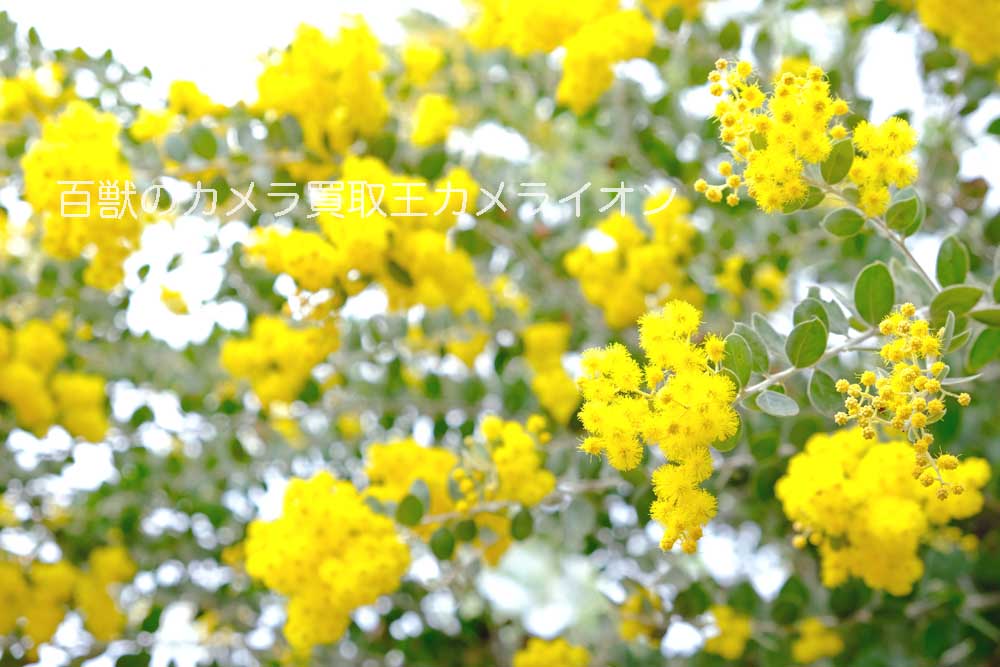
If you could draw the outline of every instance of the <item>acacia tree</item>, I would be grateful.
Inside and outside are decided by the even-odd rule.
[[[1000,218],[987,207],[988,182],[959,178],[962,153],[1000,128],[986,116],[997,83],[999,6],[960,1],[771,3],[735,10],[690,0],[479,1],[463,27],[411,15],[403,45],[381,45],[360,18],[329,30],[303,26],[291,44],[268,55],[254,102],[221,106],[188,81],[173,82],[163,108],[140,107],[133,99],[152,75],[82,51],[52,50],[0,13],[2,167],[0,361],[1,490],[0,625],[4,664],[82,664],[99,655],[129,666],[178,647],[160,621],[179,604],[193,610],[199,634],[184,654],[219,664],[618,665],[692,664],[990,665],[1000,659],[998,485],[990,470],[1000,455],[994,390],[1000,353]],[[863,48],[885,30],[914,31],[927,106],[876,120],[856,84]],[[499,571],[534,587],[583,568],[570,621],[551,632],[503,605],[485,582]],[[721,573],[719,540],[753,541],[754,564]],[[836,33],[834,48],[819,61],[801,24],[811,18]],[[697,636],[680,655],[667,634]],[[771,585],[758,576],[766,553]]]

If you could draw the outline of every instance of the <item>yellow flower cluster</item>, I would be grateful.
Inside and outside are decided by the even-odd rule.
[[[55,370],[68,353],[61,332],[55,324],[36,319],[26,322],[12,331],[0,323],[0,401],[10,405],[20,426],[42,436],[53,424],[60,424],[72,435],[94,442],[102,440],[108,429],[108,421],[105,397],[105,379],[97,375]]]
[[[430,82],[434,74],[439,70],[445,59],[445,55],[442,49],[426,40],[416,39],[411,39],[406,42],[401,52],[401,58],[405,71],[406,77],[414,86],[423,86]]]
[[[846,137],[846,129],[839,125],[830,126],[832,118],[848,113],[847,102],[830,96],[830,87],[822,68],[811,66],[804,77],[787,71],[776,78],[771,94],[763,93],[749,62],[732,63],[720,59],[709,77],[711,94],[720,98],[713,115],[720,123],[719,137],[737,164],[746,164],[741,175],[730,162],[722,162],[718,170],[726,180],[722,186],[710,186],[701,178],[694,186],[712,202],[721,201],[726,190],[731,190],[725,201],[732,207],[739,203],[739,189],[745,184],[749,194],[763,211],[772,212],[805,198],[808,185],[803,174],[806,163],[821,163],[831,152],[833,139]]]
[[[286,488],[281,518],[268,522],[257,520],[249,525],[245,547],[247,572],[269,588],[289,598],[284,634],[293,649],[305,653],[314,646],[337,641],[350,624],[352,611],[396,590],[409,565],[410,555],[392,520],[372,510],[350,482],[338,480],[325,471],[307,479],[293,479]]]
[[[834,118],[849,113],[846,101],[831,96],[825,72],[819,66],[808,66],[802,75],[786,70],[776,78],[771,94],[763,93],[750,63],[743,61],[735,63],[720,59],[709,76],[710,92],[720,98],[713,115],[720,123],[719,137],[737,164],[721,162],[719,172],[726,180],[723,185],[710,185],[700,178],[694,188],[713,202],[725,201],[732,207],[739,203],[739,190],[743,185],[761,210],[772,213],[805,199],[811,179],[806,170],[807,165],[821,163],[830,155],[834,141],[846,138],[849,131],[841,124],[830,125]],[[906,187],[916,180],[917,166],[910,154],[916,144],[916,133],[905,120],[893,117],[876,127],[863,120],[855,129],[852,140],[857,153],[849,173],[851,182],[858,186],[858,207],[869,216],[880,216],[888,207],[890,196],[889,186]],[[745,163],[741,174],[735,169]]]
[[[85,255],[90,261],[83,278],[88,285],[108,290],[120,283],[123,276],[122,264],[127,256],[138,247],[143,222],[133,213],[139,208],[135,201],[130,211],[125,205],[125,182],[131,179],[131,170],[121,155],[119,136],[121,125],[113,114],[98,111],[84,101],[72,101],[60,115],[43,121],[40,138],[31,145],[22,160],[25,199],[43,219],[45,229],[43,247],[50,256],[70,260]],[[111,197],[111,204],[98,204],[110,200],[99,195],[102,182],[119,187],[119,197]],[[67,195],[66,213],[72,217],[63,217],[63,192],[73,187],[78,195]],[[60,184],[60,181],[88,181],[74,186]]]
[[[701,12],[701,4],[702,0],[642,0],[642,4],[658,19],[663,19],[669,11],[676,7],[682,10],[686,19],[690,20],[698,17]]]
[[[908,443],[900,441],[882,444],[865,437],[859,428],[815,435],[806,443],[804,451],[791,458],[786,474],[777,482],[775,489],[787,517],[794,522],[796,547],[812,544],[819,548],[823,584],[829,587],[838,586],[851,576],[861,577],[870,588],[885,590],[894,595],[907,595],[924,571],[918,554],[918,546],[951,520],[971,517],[981,510],[984,501],[981,491],[990,476],[989,464],[983,459],[969,458],[941,472],[947,483],[965,488],[963,494],[952,494],[942,501],[935,499],[935,492],[912,478],[912,454]]]
[[[556,94],[557,100],[579,114],[588,110],[612,84],[614,77],[612,66],[617,62],[645,56],[653,46],[655,35],[653,26],[638,9],[621,10],[619,0],[479,0],[480,13],[469,29],[469,40],[479,49],[506,47],[519,56],[550,52],[561,46],[565,48],[562,77]]]
[[[996,3],[983,3],[972,0],[916,0],[916,7],[920,20],[927,28],[948,38],[955,47],[966,52],[975,63],[983,65],[1000,56],[1000,6]]]
[[[731,660],[736,660],[743,654],[746,644],[752,633],[751,618],[726,605],[714,605],[709,609],[718,630],[717,634],[707,639],[704,646],[706,652]]]
[[[411,135],[411,142],[416,146],[424,147],[443,142],[448,136],[451,129],[458,121],[458,112],[449,98],[444,95],[433,93],[428,93],[420,97],[413,112],[413,125]]]
[[[296,327],[289,324],[281,317],[269,315],[259,315],[252,323],[249,337],[241,339],[229,339],[224,342],[220,354],[220,364],[233,377],[248,381],[264,408],[274,403],[286,403],[294,401],[304,387],[314,367],[322,361],[340,345],[337,329],[333,325]]]
[[[859,187],[858,207],[868,216],[879,216],[887,210],[890,199],[889,185],[902,188],[915,182],[918,171],[916,163],[910,154],[917,144],[917,134],[907,121],[897,117],[891,117],[878,126],[863,121],[855,127],[852,140],[857,152],[849,173],[849,179]]]
[[[0,636],[7,635],[20,627],[24,637],[30,640],[30,650],[36,658],[38,646],[52,638],[68,611],[75,609],[82,615],[85,629],[101,642],[108,642],[120,636],[125,626],[126,618],[119,609],[113,596],[116,587],[131,580],[136,574],[136,567],[125,549],[119,546],[104,546],[91,551],[87,568],[81,570],[64,560],[52,563],[34,562],[26,569],[13,560],[0,560],[0,589],[3,593],[4,604],[0,608]]]
[[[586,25],[565,42],[565,55],[563,63],[563,74],[556,92],[557,101],[567,106],[576,114],[582,114],[595,104],[602,94],[610,88],[614,80],[613,65],[618,62],[645,56],[655,44],[654,28],[639,9],[614,12]]]
[[[931,332],[928,321],[915,317],[916,307],[907,302],[884,318],[879,327],[880,333],[891,338],[881,349],[880,354],[890,371],[886,373],[879,369],[862,372],[858,383],[851,383],[844,379],[837,381],[836,389],[846,395],[845,411],[835,414],[836,423],[841,426],[856,420],[866,439],[876,438],[875,424],[884,424],[907,435],[916,453],[916,466],[912,474],[926,487],[941,482],[936,494],[942,499],[948,498],[949,493],[960,494],[963,487],[946,485],[939,469],[953,469],[957,464],[955,457],[947,455],[935,456],[929,451],[934,437],[926,428],[946,413],[945,397],[954,397],[961,406],[967,406],[972,401],[968,393],[955,394],[944,388],[941,381],[947,367],[939,358],[941,354],[941,332]]]
[[[433,183],[393,172],[377,158],[349,156],[343,162],[341,187],[346,203],[353,184],[367,184],[358,205],[343,204],[340,211],[324,211],[317,217],[322,232],[265,228],[256,230],[248,249],[249,256],[262,259],[269,271],[288,274],[306,291],[334,290],[339,296],[353,296],[375,281],[386,291],[391,309],[398,310],[421,304],[431,308],[447,307],[457,314],[471,310],[487,321],[493,316],[488,290],[476,280],[475,268],[468,254],[454,246],[447,234],[461,212],[474,210],[479,187],[466,169],[454,168]],[[379,210],[372,204],[380,199]]]
[[[579,395],[574,381],[566,371],[562,364],[562,355],[567,352],[571,330],[569,324],[564,322],[544,322],[527,325],[523,330],[522,335],[524,343],[524,357],[534,374],[531,384],[533,390],[542,406],[558,424],[566,424],[568,420],[579,404]]]
[[[620,616],[619,633],[624,640],[633,641],[641,637],[651,644],[657,643],[660,638],[660,624],[657,617],[662,610],[662,603],[659,597],[646,588],[641,588],[627,597],[620,609]]]
[[[784,301],[787,290],[785,274],[773,264],[764,262],[759,264],[754,268],[750,278],[750,285],[758,299],[759,307],[766,311],[774,310]],[[743,274],[748,259],[738,252],[726,257],[723,263],[721,272],[716,275],[716,285],[732,297],[725,305],[728,312],[736,315],[740,312],[740,298],[747,292],[747,287],[744,283]]]
[[[585,299],[602,308],[608,325],[616,329],[630,326],[653,305],[658,305],[668,298],[680,298],[699,304],[703,297],[695,284],[690,281],[685,267],[692,254],[696,230],[687,215],[691,209],[691,201],[667,190],[647,198],[644,207],[651,234],[642,229],[630,215],[612,214],[599,225],[598,229],[614,241],[615,247],[606,251],[597,252],[585,244],[579,245],[565,256],[564,265],[568,273],[579,281]]]
[[[814,617],[804,619],[797,624],[798,637],[793,641],[791,646],[792,656],[796,663],[809,664],[826,657],[833,657],[843,651],[844,645],[843,641],[835,631],[827,627],[821,619]]]
[[[589,434],[579,448],[592,455],[606,454],[611,465],[620,470],[632,470],[643,460],[644,443],[657,444],[669,462],[655,470],[652,481],[656,497],[649,514],[666,528],[660,546],[667,551],[679,540],[685,552],[694,553],[704,525],[716,514],[716,499],[699,485],[713,473],[709,445],[735,435],[740,421],[733,407],[737,390],[730,378],[716,370],[724,352],[719,338],[708,336],[705,346],[692,344],[691,338],[700,326],[701,313],[693,306],[683,301],[670,301],[661,311],[648,313],[639,320],[639,339],[648,363],[642,368],[623,345],[615,343],[601,349],[587,349],[582,358],[582,375],[578,382],[585,402],[578,416]]]
[[[388,104],[380,75],[386,64],[378,40],[360,17],[342,27],[335,38],[328,38],[319,29],[304,25],[299,28],[293,41],[286,51],[275,56],[258,79],[258,106],[265,110],[294,116],[302,127],[305,146],[321,155],[345,152],[356,139],[374,136],[381,130],[388,116]]]
[[[197,119],[224,111],[226,107],[213,101],[210,97],[200,90],[193,81],[176,80],[171,82],[168,92],[167,101],[169,111],[174,114],[186,116],[190,119]]]
[[[27,116],[43,117],[59,106],[65,98],[71,96],[71,91],[62,91],[66,72],[59,63],[52,63],[34,70],[28,69],[19,72],[16,76],[0,78],[0,121],[18,122]]]
[[[481,508],[486,504],[535,506],[555,488],[555,476],[544,468],[537,438],[519,423],[488,416],[480,424],[480,441],[470,438],[459,455],[438,447],[423,447],[411,439],[384,444],[376,443],[369,448],[366,469],[369,483],[366,494],[382,502],[398,502],[411,492],[415,483],[420,479],[428,489],[429,507],[425,508],[429,517],[451,512],[470,513],[479,527],[488,529],[492,534],[492,542],[479,540],[488,563],[496,563],[511,543],[509,518],[504,510],[486,511]],[[426,523],[416,529],[422,538],[428,538],[438,524]]]
[[[524,648],[516,652],[513,658],[513,667],[589,667],[592,658],[586,648],[571,644],[563,639],[545,640],[538,638],[530,638]]]

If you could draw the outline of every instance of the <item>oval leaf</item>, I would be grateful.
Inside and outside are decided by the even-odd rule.
[[[851,237],[860,232],[864,225],[865,219],[858,212],[853,209],[847,208],[841,208],[830,213],[825,217],[821,224],[825,230],[835,236],[842,238]]]
[[[944,322],[948,312],[952,312],[957,316],[965,315],[978,302],[983,295],[983,289],[966,285],[954,285],[945,288],[935,296],[930,305],[930,314],[932,322],[938,325]]]
[[[808,367],[816,363],[823,355],[826,349],[828,330],[819,318],[815,317],[795,326],[789,335],[785,345],[786,354],[793,365],[800,368]]]
[[[936,271],[937,279],[943,287],[960,284],[965,281],[969,268],[970,260],[968,251],[963,243],[954,236],[950,236],[942,242],[936,261]]]
[[[799,406],[793,399],[783,394],[769,390],[765,390],[758,395],[756,399],[756,404],[759,409],[765,413],[774,416],[785,417],[798,415],[799,410]]]
[[[848,174],[852,165],[854,157],[854,150],[850,139],[844,139],[834,144],[830,154],[820,167],[821,174],[825,182],[829,184],[836,184],[843,180]]]
[[[738,334],[734,333],[725,337],[725,356],[723,362],[723,367],[732,371],[738,380],[740,386],[746,385],[749,380],[752,370],[752,351],[746,340]]]
[[[854,298],[857,311],[861,318],[870,325],[875,326],[890,312],[895,302],[895,289],[893,280],[888,268],[881,262],[874,262],[863,269],[854,284]]]

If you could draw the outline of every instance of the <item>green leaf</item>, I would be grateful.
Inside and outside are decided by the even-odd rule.
[[[770,365],[767,348],[761,336],[751,327],[743,323],[736,323],[732,332],[739,335],[746,341],[750,348],[752,355],[752,370],[756,372],[765,372],[769,369]]]
[[[891,229],[901,232],[907,236],[911,235],[919,228],[923,221],[924,209],[921,201],[913,190],[905,190],[889,208],[886,213],[886,222]]]
[[[855,235],[861,231],[864,226],[865,218],[855,210],[850,208],[842,208],[830,212],[823,220],[821,224],[826,231],[835,236],[842,238],[847,238]]]
[[[774,416],[785,417],[798,415],[799,410],[799,406],[794,400],[786,395],[770,390],[765,390],[758,395],[756,399],[756,404],[759,409],[765,413]]]
[[[752,370],[752,351],[747,341],[740,334],[732,333],[725,338],[725,356],[723,360],[723,367],[732,371],[738,380],[740,386],[746,385],[750,378]]]
[[[933,326],[938,326],[945,321],[948,312],[952,312],[957,316],[965,315],[979,301],[983,294],[983,290],[977,287],[965,285],[954,285],[945,288],[935,296],[930,305],[930,314]]]
[[[819,299],[812,297],[808,297],[795,306],[793,313],[793,324],[799,324],[815,317],[821,320],[829,332],[830,327],[829,316],[827,311],[823,304]]]
[[[944,349],[948,353],[953,352],[961,348],[971,337],[971,329],[967,329],[957,334],[952,338],[951,343]]]
[[[769,432],[757,435],[750,441],[750,450],[752,455],[756,460],[761,461],[767,460],[776,454],[780,444],[780,440],[778,434],[774,432]]]
[[[190,131],[190,141],[193,152],[197,155],[207,160],[215,159],[218,149],[218,143],[213,133],[206,127],[202,125],[195,125]]]
[[[992,297],[994,301],[1000,303],[1000,276],[997,276],[993,283],[992,288]]]
[[[741,39],[741,27],[736,21],[730,20],[724,25],[719,34],[719,43],[722,49],[726,51],[731,51],[736,50],[740,47]]]
[[[533,518],[530,512],[526,509],[522,509],[512,518],[510,526],[510,531],[511,535],[514,540],[521,541],[530,537],[533,531]]]
[[[475,539],[478,533],[478,528],[475,522],[469,518],[456,523],[454,532],[456,537],[463,542],[469,542]]]
[[[807,394],[810,401],[817,411],[825,415],[832,415],[843,409],[843,397],[836,391],[834,378],[817,368],[813,372],[808,385]]]
[[[960,284],[965,281],[969,269],[970,261],[968,250],[962,242],[954,236],[950,236],[942,242],[936,261],[936,276],[942,287]]]
[[[429,545],[433,554],[440,560],[446,560],[450,559],[454,552],[456,542],[455,537],[451,531],[447,527],[443,526],[435,531],[430,538]]]
[[[881,262],[874,262],[863,269],[854,284],[854,294],[855,306],[859,315],[866,323],[875,326],[890,312],[895,302],[895,291],[893,279],[886,265]]]
[[[784,355],[785,337],[774,329],[772,325],[763,316],[758,313],[753,313],[752,318],[753,328],[771,351]]]
[[[970,312],[969,316],[975,320],[991,327],[1000,327],[1000,307],[995,307],[991,308],[981,308]]]
[[[825,182],[832,185],[840,182],[848,175],[854,159],[854,150],[850,139],[845,139],[835,143],[828,158],[821,164],[820,168],[821,174]]]
[[[976,372],[992,361],[1000,358],[1000,329],[988,328],[980,332],[970,349],[966,369],[970,372]]]
[[[396,521],[400,524],[406,526],[416,526],[420,521],[424,512],[424,508],[419,498],[411,494],[407,494],[402,500],[397,507],[395,515]]]
[[[794,366],[801,368],[813,365],[821,358],[825,351],[828,337],[828,330],[819,318],[814,317],[795,326],[790,333],[785,345],[786,354]]]
[[[172,133],[165,138],[164,147],[166,152],[169,157],[178,162],[182,162],[186,160],[189,155],[189,146],[187,141],[183,135],[179,133]]]
[[[825,199],[826,195],[822,190],[814,186],[809,186],[807,192],[805,199],[801,207],[802,210],[807,210],[816,207]]]
[[[396,281],[407,287],[412,287],[414,283],[413,279],[409,272],[402,266],[393,260],[387,260],[387,267],[389,275]]]

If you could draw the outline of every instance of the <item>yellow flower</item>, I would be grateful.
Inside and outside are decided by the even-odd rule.
[[[752,633],[751,618],[728,606],[722,605],[713,605],[710,610],[718,630],[717,634],[707,639],[704,646],[704,651],[720,656],[729,660],[736,660],[743,654],[746,644]]]
[[[411,135],[411,142],[417,146],[427,146],[442,142],[446,139],[451,129],[458,120],[458,113],[451,101],[443,95],[437,94],[425,94],[419,98],[413,114],[413,127]]]
[[[578,382],[584,401],[578,417],[589,434],[580,446],[588,454],[606,453],[610,464],[620,470],[632,470],[644,457],[644,443],[656,443],[669,462],[654,471],[652,482],[656,497],[649,514],[666,528],[660,546],[666,551],[679,541],[686,552],[693,553],[704,526],[716,513],[715,498],[699,485],[713,473],[709,445],[735,435],[740,421],[732,406],[737,391],[731,380],[710,366],[706,348],[692,344],[690,339],[699,326],[701,313],[687,302],[671,301],[660,311],[647,313],[639,321],[639,340],[649,363],[643,370],[624,346],[616,343],[601,349],[588,349],[582,357],[582,375]]]
[[[513,667],[589,667],[591,659],[590,654],[585,648],[571,644],[563,639],[547,640],[536,638],[530,638],[524,648],[516,652],[513,659]]]
[[[838,586],[851,576],[861,577],[869,587],[886,591],[894,595],[907,595],[924,572],[918,549],[937,527],[942,527],[953,519],[965,519],[978,513],[983,505],[982,489],[990,478],[989,466],[983,459],[968,458],[954,470],[941,471],[947,484],[963,486],[964,494],[951,494],[946,500],[937,500],[935,490],[926,487],[912,476],[912,452],[909,443],[898,441],[882,444],[864,437],[859,428],[812,436],[802,452],[791,458],[787,472],[777,483],[775,489],[786,515],[819,551],[823,584],[829,587]]]

